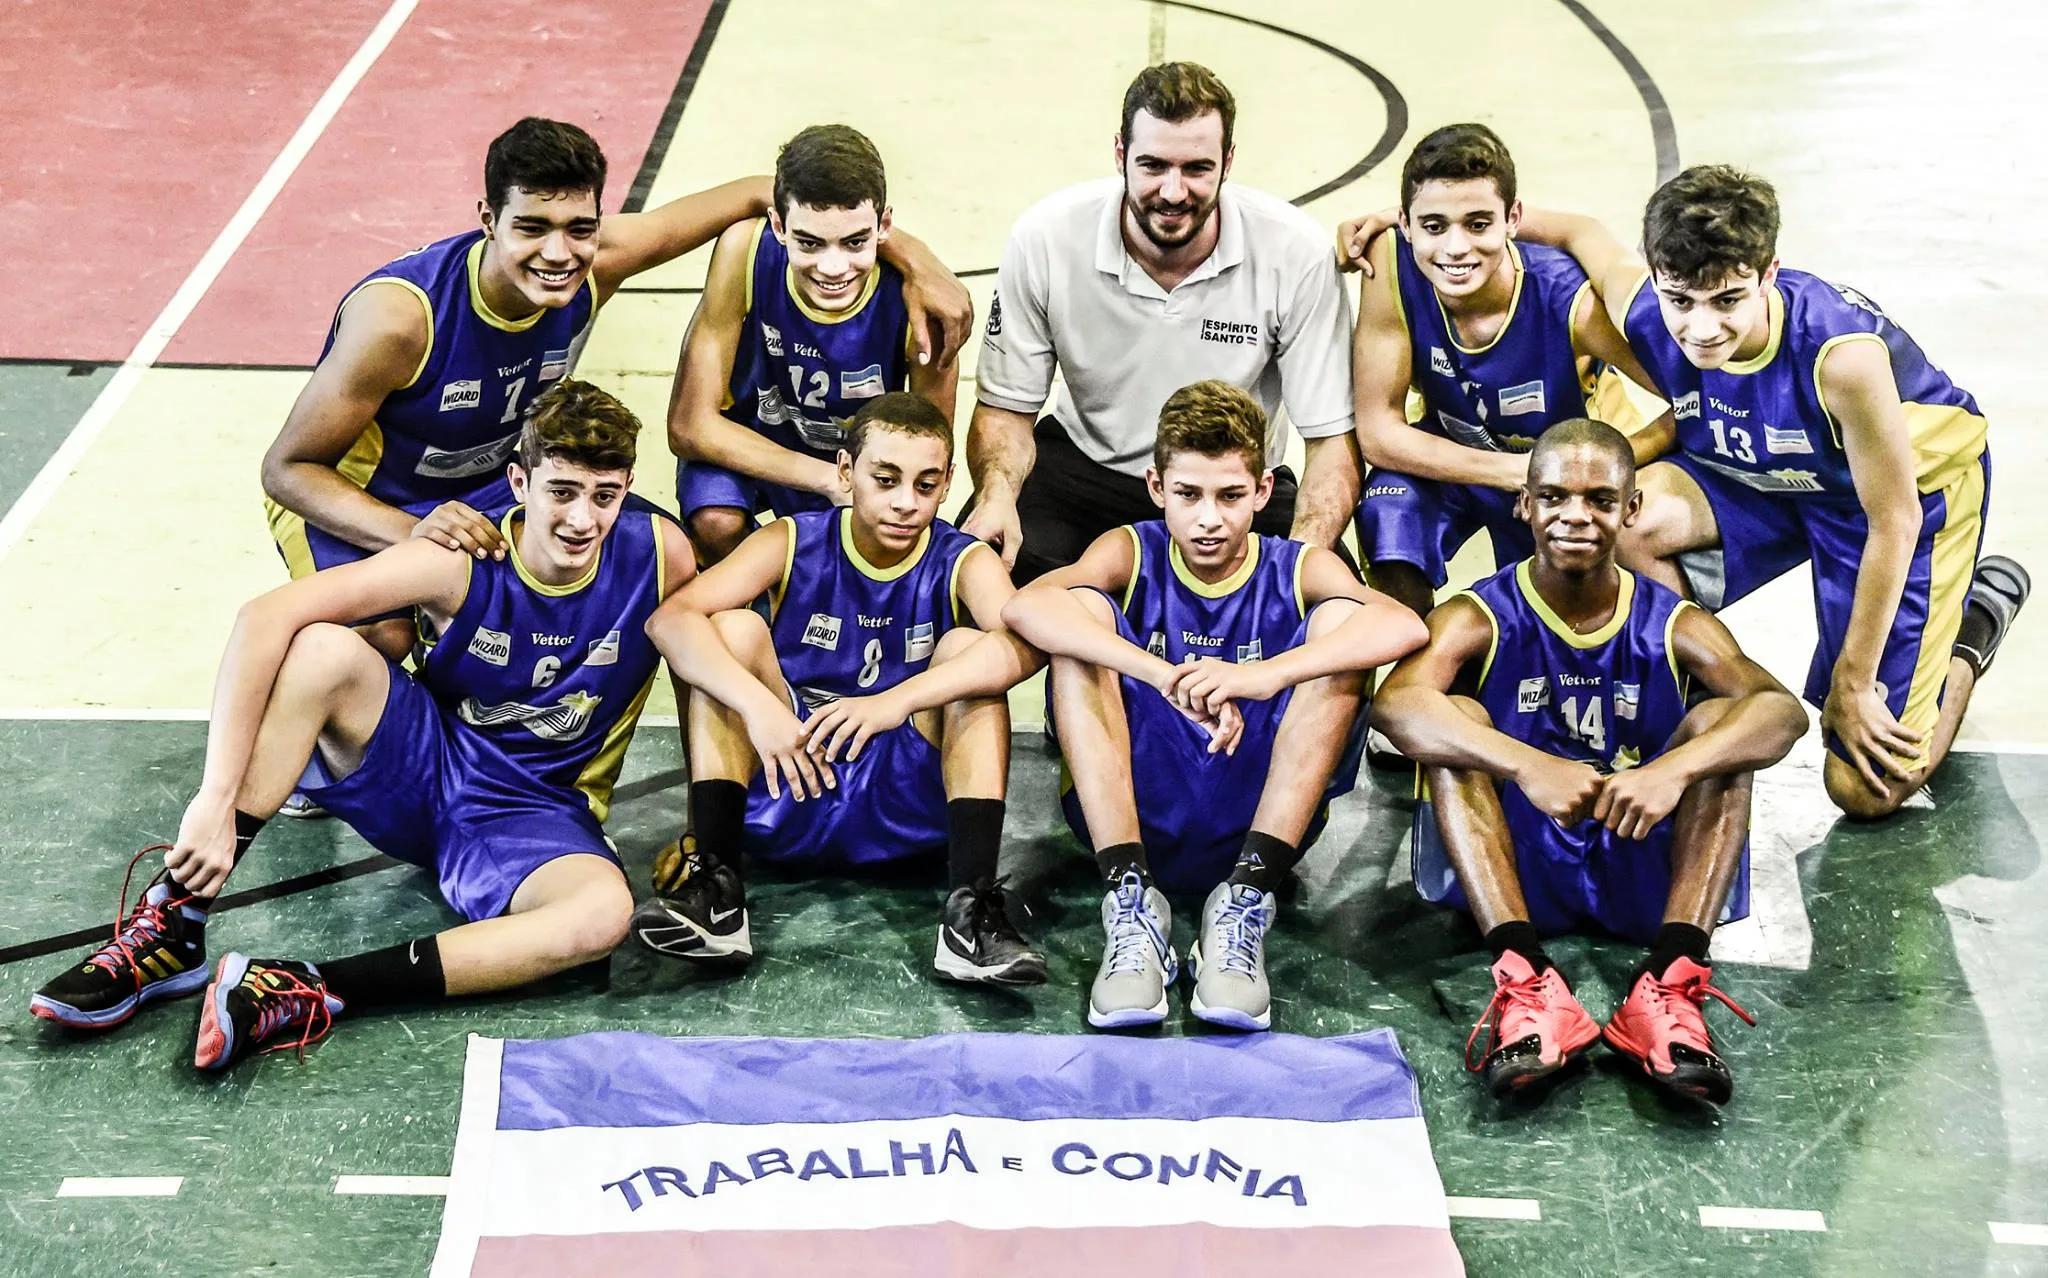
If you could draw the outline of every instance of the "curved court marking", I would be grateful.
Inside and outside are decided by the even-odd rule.
[[[684,65],[620,211],[631,214],[642,210],[668,153],[678,126],[724,18],[730,0],[712,0]]]
[[[0,559],[4,559],[126,402],[270,206],[348,98],[414,10],[419,0],[395,0],[332,82],[116,372],[0,522]]]
[[[1649,115],[1656,158],[1656,184],[1660,186],[1679,172],[1679,154],[1674,121],[1668,103],[1647,68],[1625,44],[1579,0],[1558,0],[1561,4],[1576,16],[1613,56],[1630,77]]]

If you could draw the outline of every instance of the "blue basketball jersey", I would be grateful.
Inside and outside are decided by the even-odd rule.
[[[1922,492],[1934,491],[1984,450],[1987,426],[1972,397],[1929,362],[1916,343],[1867,297],[1804,272],[1781,269],[1769,294],[1769,342],[1757,357],[1710,371],[1694,368],[1664,323],[1656,291],[1647,274],[1628,304],[1624,332],[1634,351],[1673,405],[1680,448],[1705,468],[1763,492],[1805,500],[1858,501],[1839,428],[1820,397],[1819,368],[1828,351],[1844,341],[1879,341],[1886,349],[1915,450],[1916,477]]]
[[[387,504],[401,505],[463,498],[495,481],[511,457],[524,416],[541,392],[573,369],[595,310],[595,283],[589,279],[570,304],[515,321],[500,319],[483,301],[477,277],[486,240],[479,229],[427,245],[376,270],[351,289],[345,300],[372,283],[403,287],[417,296],[429,315],[429,349],[409,385],[386,396],[372,422],[336,467],[341,474]],[[320,357],[331,349],[339,319],[339,307]]]
[[[1571,255],[1545,246],[1507,242],[1518,268],[1508,315],[1493,340],[1477,348],[1462,345],[1436,291],[1415,260],[1406,234],[1398,232],[1394,252],[1396,295],[1411,340],[1411,384],[1424,400],[1423,428],[1467,446],[1491,451],[1528,452],[1544,429],[1555,422],[1586,416],[1590,381],[1582,378],[1570,320],[1589,279]]]
[[[957,579],[964,556],[984,543],[939,520],[924,532],[915,548],[897,565],[884,569],[869,564],[854,545],[848,508],[785,516],[789,539],[783,576],[772,595],[774,648],[783,673],[793,691],[813,710],[839,698],[879,693],[927,669],[941,635],[960,623]]]
[[[1154,655],[1175,664],[1207,656],[1235,662],[1257,661],[1296,645],[1305,615],[1299,583],[1303,543],[1254,533],[1248,537],[1246,559],[1232,575],[1219,583],[1205,583],[1186,566],[1162,519],[1125,526],[1133,541],[1134,569],[1121,606],[1135,636]]]
[[[527,571],[516,550],[522,507],[505,510],[497,519],[511,549],[506,558],[473,561],[468,594],[428,657],[421,678],[441,702],[539,782],[582,790],[593,815],[602,822],[608,814],[611,791],[661,658],[643,628],[660,603],[664,566],[659,514],[638,503],[622,511],[585,578],[561,587],[543,585]]]
[[[789,253],[763,220],[756,228],[747,271],[746,313],[728,391],[727,417],[756,429],[783,447],[832,460],[846,439],[846,424],[866,400],[906,387],[910,368],[908,314],[903,298],[903,279],[893,266],[878,262],[853,305],[838,315],[817,311],[802,298],[790,276]]]
[[[1494,638],[1479,675],[1478,698],[1498,730],[1550,755],[1582,761],[1607,774],[1634,766],[1660,755],[1687,711],[1687,683],[1671,644],[1671,629],[1682,609],[1696,607],[1661,585],[1622,570],[1614,617],[1596,632],[1576,634],[1537,594],[1527,560],[1495,573],[1462,594],[1478,603],[1492,623]]]

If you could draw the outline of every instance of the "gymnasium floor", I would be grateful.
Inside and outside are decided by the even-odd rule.
[[[484,143],[520,113],[555,114],[590,126],[613,159],[609,205],[636,207],[769,165],[775,144],[806,123],[839,118],[869,132],[890,162],[895,213],[969,279],[982,310],[1009,221],[1039,194],[1106,170],[1121,86],[1147,60],[1191,57],[1215,68],[1240,97],[1236,180],[1296,197],[1323,223],[1391,202],[1400,155],[1436,123],[1485,119],[1515,148],[1528,201],[1587,209],[1626,229],[1660,172],[1707,158],[1745,163],[1780,185],[1786,258],[1878,297],[1991,415],[1999,478],[1988,544],[2045,568],[2048,395],[2033,340],[2048,327],[2048,253],[2030,220],[2048,192],[2030,145],[2048,122],[2039,19],[2006,5],[1733,1],[1712,9],[1565,0],[1478,0],[1431,24],[1409,6],[1301,0],[1209,7],[1169,0],[993,6],[694,0],[674,5],[252,0],[192,22],[137,0],[14,0],[0,52],[0,206],[35,282],[0,320],[0,693],[0,1273],[413,1274],[427,1266],[453,1141],[464,1035],[539,1036],[627,1026],[661,1033],[907,1035],[976,1028],[1076,1033],[1099,942],[1091,877],[1053,813],[1053,763],[1026,737],[1012,779],[1013,866],[1053,960],[1053,984],[1025,995],[959,991],[927,977],[939,893],[927,881],[761,880],[753,899],[763,954],[743,978],[711,978],[623,949],[609,973],[411,1017],[351,1021],[301,1063],[286,1052],[211,1079],[191,1071],[191,1003],[87,1041],[28,1018],[27,994],[109,924],[127,856],[171,833],[199,769],[212,668],[237,604],[283,579],[257,504],[256,462],[303,380],[335,298],[370,266],[470,223]],[[1739,1093],[1719,1115],[1667,1106],[1605,1067],[1526,1113],[1491,1104],[1460,1069],[1460,1046],[1489,989],[1471,930],[1415,904],[1406,886],[1406,810],[1397,785],[1366,777],[1310,857],[1270,948],[1280,1027],[1314,1035],[1393,1025],[1414,1066],[1471,1273],[2048,1274],[2048,1052],[2034,1027],[2048,963],[2046,621],[2022,618],[1927,803],[1882,826],[1836,825],[1821,793],[1812,739],[1758,787],[1755,918],[1717,943],[1719,982],[1761,1018],[1754,1030],[1715,1014]],[[213,946],[320,959],[446,924],[427,878],[382,860],[336,823],[277,824],[239,877]],[[644,277],[607,307],[581,366],[652,422],[641,487],[669,499],[658,423],[704,255]],[[672,708],[663,703],[635,745],[613,830],[637,880],[683,816]],[[1813,637],[1802,575],[1730,611],[1737,634],[1795,687]],[[1574,941],[1556,947],[1596,1014],[1619,997],[1632,952]],[[89,1197],[100,1177],[153,1177],[155,1196]]]

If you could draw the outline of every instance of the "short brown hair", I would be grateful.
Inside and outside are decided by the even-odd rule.
[[[1483,124],[1463,123],[1440,127],[1423,138],[1411,152],[1403,166],[1401,181],[1401,209],[1406,213],[1417,191],[1430,181],[1454,182],[1481,179],[1492,179],[1505,207],[1513,207],[1517,197],[1517,180],[1513,159],[1499,136]]]
[[[1220,114],[1224,157],[1230,154],[1234,130],[1235,100],[1229,89],[1207,68],[1194,62],[1170,62],[1147,67],[1131,82],[1124,97],[1120,138],[1128,145],[1136,114],[1141,109],[1156,118],[1169,123],[1181,123],[1213,111]]]
[[[887,206],[886,177],[879,151],[866,136],[843,123],[807,126],[778,151],[772,195],[777,213],[786,220],[793,206],[854,209],[871,202],[878,219]]]
[[[608,166],[601,148],[588,132],[573,124],[532,116],[522,118],[491,141],[485,160],[485,199],[495,214],[503,209],[513,186],[534,193],[556,193],[589,190],[600,207]]]
[[[516,460],[530,475],[544,459],[552,458],[596,471],[631,471],[635,465],[641,422],[617,398],[587,381],[565,378],[536,399],[520,433]]]
[[[1186,451],[1212,457],[1241,454],[1253,476],[1262,475],[1266,468],[1266,415],[1256,400],[1241,388],[1226,382],[1214,379],[1195,382],[1173,393],[1161,408],[1154,448],[1154,466],[1162,475],[1173,457]]]
[[[1761,276],[1775,258],[1780,216],[1776,191],[1767,180],[1728,165],[1702,165],[1688,168],[1659,188],[1648,201],[1643,222],[1643,243],[1648,264],[1658,273],[1691,288],[1713,287],[1746,269]]]
[[[940,410],[920,395],[901,391],[887,393],[869,401],[858,410],[849,423],[846,447],[849,455],[857,458],[872,434],[882,431],[932,438],[943,442],[950,465],[954,444],[952,427]]]

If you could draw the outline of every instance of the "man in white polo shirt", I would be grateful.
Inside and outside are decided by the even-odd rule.
[[[1076,560],[1093,539],[1117,525],[1158,517],[1143,480],[1161,406],[1175,390],[1203,379],[1227,380],[1254,395],[1268,416],[1268,462],[1276,465],[1274,493],[1253,529],[1333,547],[1358,499],[1359,466],[1352,434],[1350,306],[1316,223],[1281,199],[1237,185],[1227,186],[1235,108],[1229,90],[1207,68],[1184,62],[1147,67],[1128,88],[1114,152],[1121,176],[1084,183],[1048,197],[1018,219],[1004,253],[978,370],[978,399],[966,445],[976,496],[962,528],[997,545],[1020,584]],[[1302,478],[1277,465],[1285,447],[1281,409],[1307,445]]]

